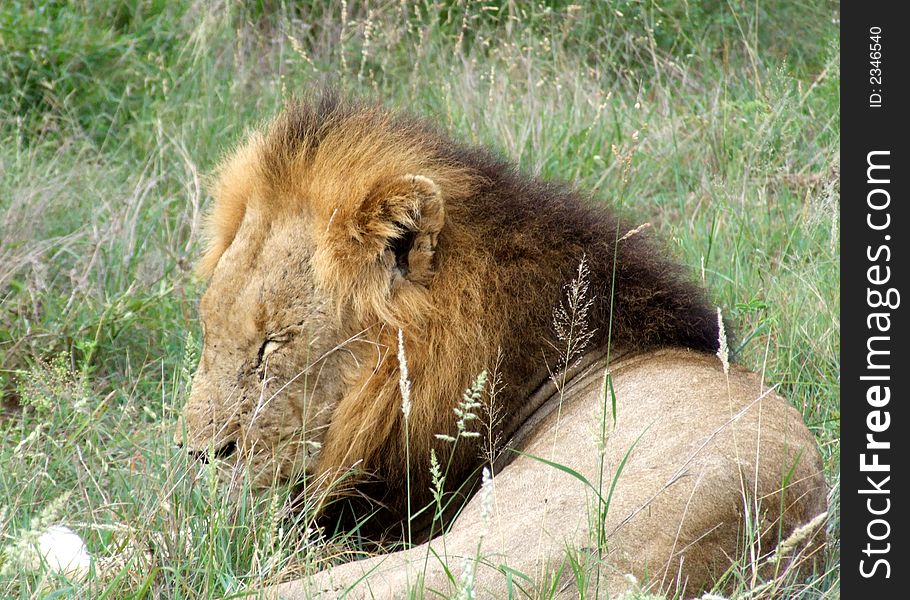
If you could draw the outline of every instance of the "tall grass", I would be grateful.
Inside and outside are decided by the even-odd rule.
[[[241,485],[236,502],[221,495],[210,468],[191,463],[170,445],[176,416],[184,399],[200,336],[195,304],[202,287],[190,271],[200,246],[200,216],[208,201],[204,176],[244,129],[273,113],[287,97],[324,83],[432,117],[462,139],[492,146],[529,172],[572,182],[630,210],[665,236],[736,325],[737,358],[779,388],[802,412],[823,448],[832,489],[827,571],[818,587],[836,596],[839,477],[838,84],[836,2],[744,2],[622,1],[592,4],[451,1],[407,3],[156,0],[56,1],[0,4],[0,386],[3,396],[0,444],[0,596],[27,597],[58,588],[91,597],[218,597],[314,568],[315,558],[334,555],[339,545],[307,528],[307,516],[291,510],[292,494],[285,488],[254,496]],[[17,551],[49,506],[85,539],[101,576],[81,585],[47,575]]]

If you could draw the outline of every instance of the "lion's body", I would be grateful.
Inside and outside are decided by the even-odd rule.
[[[473,487],[482,461],[480,447],[518,432],[535,407],[528,401],[536,389],[586,351],[611,347],[630,354],[668,346],[713,353],[718,343],[717,317],[702,291],[638,229],[568,188],[528,178],[486,151],[459,145],[426,125],[368,105],[348,104],[326,96],[310,104],[295,104],[221,163],[214,191],[210,246],[200,269],[211,281],[200,306],[207,339],[185,415],[188,446],[245,461],[261,483],[306,471],[326,488],[343,473],[356,470],[355,487],[382,511],[363,531],[401,536],[408,504],[422,508],[430,499],[430,454],[452,458],[446,481],[447,494]],[[458,436],[453,409],[480,371],[495,369],[501,380],[494,399],[500,419],[485,438],[463,437],[454,446],[437,435]],[[403,410],[400,353],[406,356],[411,388],[409,410]],[[584,281],[573,308],[564,287],[575,276]],[[728,403],[693,403],[699,411],[727,414]],[[785,455],[777,451],[769,465],[780,469]],[[811,438],[799,422],[802,448]],[[552,318],[561,305],[566,319]],[[658,429],[672,436],[669,424]]]
[[[616,421],[608,401],[605,424],[603,388],[605,361],[597,361],[573,379],[565,389],[561,412],[552,410],[527,439],[518,458],[494,478],[493,512],[485,518],[481,495],[473,497],[447,536],[430,542],[459,582],[463,556],[481,556],[476,568],[477,598],[504,598],[508,595],[506,567],[529,576],[536,586],[558,578],[556,598],[578,598],[579,591],[569,557],[585,566],[586,597],[613,597],[630,586],[626,574],[631,573],[649,590],[688,596],[711,586],[738,556],[773,557],[781,540],[826,510],[826,488],[815,443],[796,410],[762,384],[759,377],[734,366],[727,377],[715,356],[678,350],[662,350],[619,359],[610,368],[616,399]],[[342,565],[313,578],[278,588],[284,598],[338,598],[342,590],[349,590],[348,598],[398,598],[409,588],[440,591],[448,598],[456,593],[439,562],[425,544],[407,551]],[[598,554],[597,495],[580,480],[530,456],[543,458],[570,468],[586,478],[606,501],[603,534]],[[824,535],[823,528],[809,531],[788,552],[808,566]],[[599,440],[605,425],[607,438],[601,463]],[[750,539],[744,533],[745,514],[756,535]],[[514,575],[512,582],[527,590],[529,583]],[[781,564],[765,559],[762,566]]]

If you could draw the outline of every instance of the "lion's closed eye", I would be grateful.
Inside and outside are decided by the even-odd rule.
[[[291,337],[290,335],[281,335],[267,338],[261,346],[258,352],[256,363],[257,368],[264,364],[265,360],[272,354],[290,341]]]

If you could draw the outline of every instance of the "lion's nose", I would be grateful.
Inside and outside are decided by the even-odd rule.
[[[232,440],[225,443],[221,446],[215,450],[214,455],[216,459],[226,459],[230,457],[235,453],[237,449],[237,445],[235,441]]]

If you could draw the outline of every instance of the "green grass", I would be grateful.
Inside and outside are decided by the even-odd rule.
[[[261,0],[215,6],[201,0],[124,0],[64,2],[36,1],[0,4],[0,389],[3,395],[0,442],[0,597],[26,598],[55,590],[85,597],[218,597],[299,571],[326,544],[308,539],[305,522],[292,527],[288,490],[224,500],[207,469],[189,463],[170,443],[201,339],[195,306],[202,287],[190,270],[200,248],[200,215],[209,201],[204,180],[219,156],[252,125],[274,113],[286,97],[327,83],[432,117],[462,139],[492,146],[533,174],[568,180],[630,210],[672,242],[676,255],[702,277],[714,300],[737,325],[740,362],[765,374],[804,415],[822,447],[832,491],[827,566],[809,597],[837,597],[839,493],[838,55],[836,2],[745,2],[623,1],[580,7],[567,2],[303,3]],[[97,557],[127,557],[93,582],[80,586],[24,568],[18,557],[32,530],[60,519],[71,525]],[[629,156],[628,181],[617,157]]]

